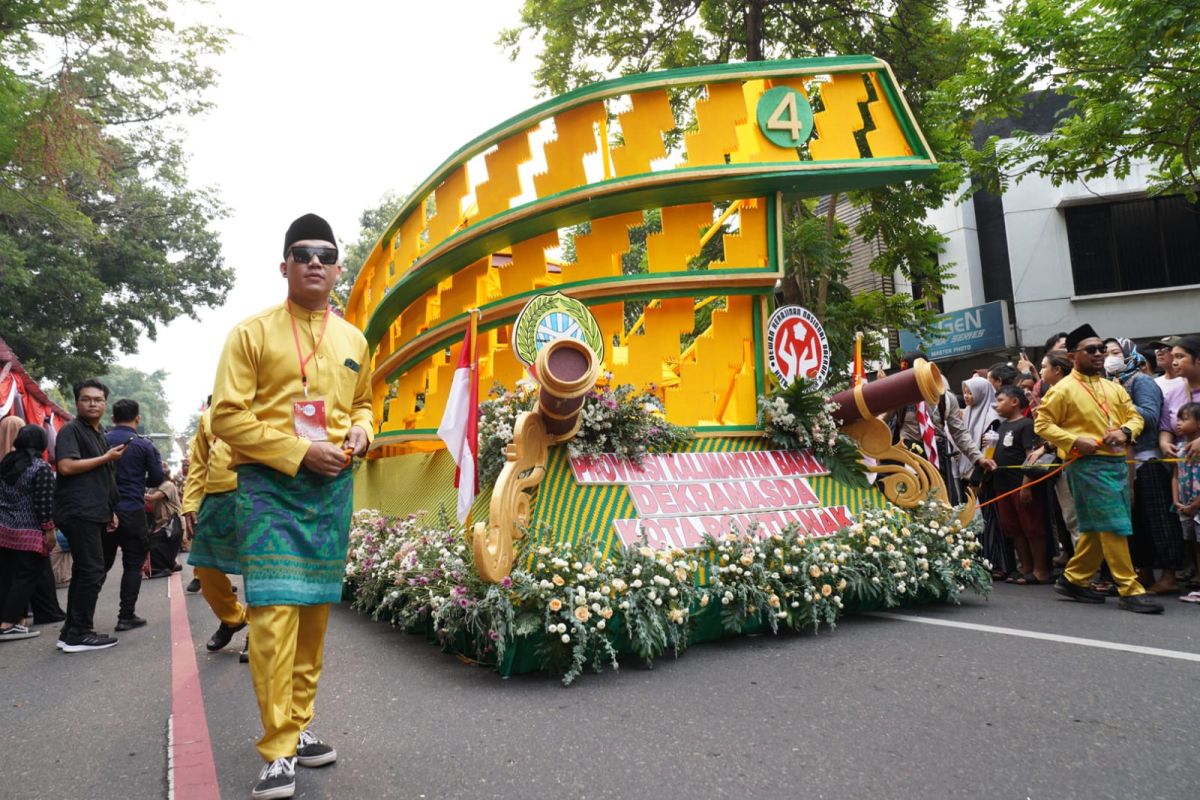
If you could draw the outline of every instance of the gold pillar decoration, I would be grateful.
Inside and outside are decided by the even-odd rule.
[[[489,522],[475,524],[471,536],[477,570],[483,580],[496,584],[510,574],[515,556],[515,540],[522,538],[530,518],[533,491],[543,479],[550,445],[569,441],[579,431],[583,406],[599,375],[600,363],[589,345],[572,338],[564,337],[547,342],[538,352],[532,373],[540,386],[537,411],[520,413],[515,423],[513,441],[506,449],[506,461],[495,484],[489,507]]]

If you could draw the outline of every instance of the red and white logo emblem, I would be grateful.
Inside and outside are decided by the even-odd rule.
[[[801,306],[783,306],[776,310],[769,320],[767,335],[767,353],[769,367],[782,386],[786,387],[799,377],[804,377],[818,386],[822,385],[830,370],[830,349],[826,335],[821,324],[811,312]]]

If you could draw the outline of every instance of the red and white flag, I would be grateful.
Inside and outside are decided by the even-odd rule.
[[[457,517],[460,523],[466,521],[477,493],[478,412],[479,405],[476,348],[477,310],[470,313],[470,322],[461,350],[444,413],[437,434],[445,443],[457,465],[455,483],[458,490]]]

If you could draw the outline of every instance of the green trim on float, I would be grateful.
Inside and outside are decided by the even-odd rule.
[[[470,227],[436,245],[423,263],[419,260],[384,294],[363,331],[369,344],[374,349],[394,320],[426,291],[484,256],[551,231],[625,212],[708,201],[765,196],[787,190],[790,196],[806,197],[922,178],[936,171],[938,165],[909,157],[886,159],[874,167],[868,159],[762,165],[746,164],[684,168],[662,173],[651,173],[633,178],[616,178],[591,184],[531,202],[487,219],[494,221],[510,218],[481,233],[482,223]],[[625,192],[616,187],[623,184],[634,184]],[[597,196],[605,187],[613,187],[607,195]],[[860,165],[852,167],[832,166],[839,163]]]
[[[490,308],[511,303],[514,299],[546,293],[550,289],[576,288],[601,282],[609,282],[622,278],[671,277],[696,276],[698,272],[640,273],[629,276],[620,276],[530,290],[481,307],[482,319],[476,328],[482,333],[515,322],[516,314],[489,319],[486,312]],[[433,328],[425,334],[443,332],[436,340],[388,372],[384,382],[392,382],[414,366],[450,344],[462,333],[468,314],[463,312]],[[622,294],[615,298],[610,295],[578,299],[586,306],[604,305],[608,303],[693,296],[699,296],[704,290],[691,287],[675,289],[654,288],[636,292]],[[740,295],[762,295],[772,291],[772,286],[738,286],[725,288],[717,292],[717,296]],[[757,272],[748,270],[713,270],[714,274],[736,273],[741,274]]]

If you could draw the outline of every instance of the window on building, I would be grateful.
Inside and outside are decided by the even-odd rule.
[[[1084,295],[1200,284],[1200,204],[1188,202],[1182,195],[1068,207],[1064,210],[1076,295]]]

